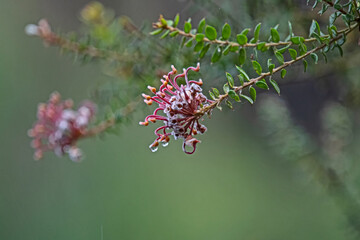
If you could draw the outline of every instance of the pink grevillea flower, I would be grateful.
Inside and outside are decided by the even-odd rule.
[[[42,158],[44,151],[54,151],[56,155],[61,156],[67,153],[71,160],[78,161],[82,159],[82,152],[76,145],[77,140],[85,135],[88,130],[89,125],[94,116],[95,110],[95,105],[88,101],[84,102],[77,110],[73,110],[73,101],[69,100],[61,101],[61,97],[59,93],[55,92],[51,94],[48,102],[39,104],[37,114],[38,119],[33,128],[28,131],[28,135],[33,138],[31,145],[35,150],[34,158],[37,160]]]
[[[182,70],[184,72],[173,77],[177,72],[174,66],[171,66],[172,71],[170,72],[161,79],[162,84],[158,92],[154,87],[148,86],[148,88],[155,96],[142,95],[146,104],[151,105],[154,103],[158,104],[158,107],[153,114],[146,117],[144,122],[138,124],[146,126],[151,122],[155,123],[158,120],[164,122],[164,125],[155,130],[156,139],[149,147],[153,152],[157,151],[160,142],[163,146],[167,146],[171,135],[176,139],[183,139],[183,151],[188,154],[193,154],[196,149],[196,144],[201,142],[192,136],[205,133],[207,129],[204,125],[200,124],[199,121],[202,116],[196,114],[197,110],[208,105],[211,101],[202,93],[202,80],[197,81],[188,79],[188,73],[190,70],[198,72],[200,68],[199,62],[196,67],[191,67]],[[179,78],[185,78],[185,85],[179,85],[178,82]],[[187,151],[186,146],[192,147],[192,151]],[[160,110],[165,114],[159,115]]]

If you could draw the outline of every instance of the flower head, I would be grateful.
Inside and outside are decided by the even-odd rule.
[[[196,114],[199,109],[206,106],[211,102],[202,92],[202,88],[201,87],[203,83],[201,79],[197,81],[188,79],[188,73],[190,70],[198,72],[200,68],[199,62],[196,67],[191,67],[182,70],[184,72],[173,77],[177,72],[174,66],[171,66],[172,70],[161,79],[162,84],[158,91],[153,87],[149,86],[148,89],[155,95],[153,96],[142,94],[145,103],[149,105],[158,104],[158,107],[153,114],[146,117],[144,122],[138,124],[146,126],[151,122],[155,123],[158,120],[164,122],[164,125],[155,130],[156,139],[149,147],[154,152],[157,150],[160,143],[164,146],[167,146],[171,135],[176,139],[183,139],[183,151],[188,154],[194,153],[196,149],[196,144],[201,142],[192,136],[199,134],[202,134],[206,132],[207,128],[199,122],[202,116]],[[181,84],[179,86],[178,81],[181,77],[185,79],[185,85]],[[186,146],[193,147],[191,151],[186,150]],[[160,110],[165,114],[159,115]]]
[[[72,161],[77,161],[81,160],[82,154],[81,150],[76,145],[77,140],[86,134],[89,125],[94,116],[95,110],[95,105],[91,102],[88,101],[83,103],[77,110],[73,110],[73,104],[72,100],[68,100],[62,101],[59,93],[55,92],[51,94],[48,102],[39,104],[37,114],[38,119],[33,128],[28,131],[28,135],[33,138],[31,145],[35,150],[34,158],[37,160],[43,157],[43,151],[54,151],[56,155],[61,156],[66,153]]]
[[[46,19],[41,19],[36,26],[36,24],[28,24],[25,28],[25,33],[30,36],[37,36],[43,39],[45,46],[48,46],[52,44],[58,40],[56,34],[52,32],[51,26],[50,25]]]

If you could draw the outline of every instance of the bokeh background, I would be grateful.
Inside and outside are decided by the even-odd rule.
[[[36,105],[46,100],[52,91],[57,90],[65,97],[71,97],[77,102],[89,96],[89,89],[100,82],[108,81],[110,77],[103,74],[100,65],[93,63],[83,65],[73,62],[71,58],[61,56],[56,48],[45,48],[39,39],[27,37],[24,33],[25,24],[37,22],[42,17],[47,18],[55,29],[63,31],[78,31],[80,26],[79,11],[89,1],[49,0],[0,0],[0,147],[0,239],[18,240],[31,239],[99,239],[285,239],[289,240],[318,239],[354,239],[354,233],[342,208],[311,171],[303,169],[297,161],[285,154],[270,144],[276,140],[267,134],[269,127],[259,117],[257,106],[242,105],[234,111],[215,111],[211,120],[206,120],[207,132],[194,155],[188,156],[182,153],[180,141],[172,141],[169,147],[152,154],[147,147],[152,142],[153,134],[149,128],[142,128],[137,123],[145,114],[141,111],[134,114],[132,123],[122,127],[120,134],[82,141],[80,145],[87,155],[82,163],[75,163],[66,158],[58,158],[49,152],[42,161],[34,161],[30,141],[26,133],[35,120]],[[280,100],[285,102],[274,105],[289,106],[290,114],[295,120],[289,126],[295,129],[302,129],[315,139],[321,139],[321,110],[330,100],[339,105],[338,82],[347,79],[359,80],[356,67],[360,62],[358,56],[359,48],[354,43],[348,47],[350,66],[341,72],[344,60],[335,60],[335,65],[326,65],[297,76],[296,72],[283,85]],[[108,1],[100,1],[119,15],[126,14],[138,25],[145,21],[155,21],[161,12],[172,18],[177,12],[192,15],[199,20],[202,16],[187,11],[194,3],[187,1]],[[345,109],[352,117],[351,123],[345,123],[352,135],[347,152],[346,166],[341,165],[341,171],[356,177],[359,139],[356,126],[357,103]],[[261,1],[267,8],[261,10],[264,15],[254,16],[258,20],[265,21],[266,13],[277,13],[293,21],[301,14],[314,14],[301,1],[287,2],[294,7],[280,14],[274,1]],[[235,15],[237,10],[231,8],[231,2],[215,1],[222,9],[231,9]],[[305,139],[310,148],[321,153],[322,147]],[[274,94],[259,94],[260,103],[261,98],[271,100]],[[357,191],[357,178],[353,177],[352,190]],[[241,8],[241,3],[236,3],[237,8]]]

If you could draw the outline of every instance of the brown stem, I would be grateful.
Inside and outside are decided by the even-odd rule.
[[[243,48],[250,47],[256,47],[261,43],[247,43],[243,45],[240,45],[239,43],[226,40],[222,40],[214,39],[216,40],[211,40],[205,37],[204,36],[203,41],[212,44],[221,45],[225,46],[230,45],[236,47],[245,47]],[[166,30],[170,30],[170,32],[173,32],[177,31],[179,35],[195,39],[196,35],[195,34],[187,33],[181,30],[181,29],[166,25],[162,25],[161,23],[157,22],[158,23],[153,23],[153,28],[157,29],[161,28]],[[277,43],[273,42],[269,43],[265,43],[265,46],[268,47],[284,46],[294,44],[290,41],[288,42],[279,42]],[[317,40],[316,38],[308,38],[310,39],[305,39],[305,42],[313,42]]]
[[[334,8],[334,3],[333,5],[332,1],[326,0],[322,0],[330,6]],[[348,13],[344,10],[342,9],[341,9],[335,9],[345,15]]]
[[[261,42],[255,43],[248,43],[241,45],[239,43],[226,40],[222,40],[214,39],[216,40],[211,40],[204,36],[203,41],[209,43],[209,44],[213,44],[225,46],[230,45],[236,47],[244,47],[242,48],[257,47],[260,43]],[[153,28],[158,29],[163,29],[168,30],[171,32],[178,32],[179,35],[190,38],[194,39],[196,38],[196,34],[186,33],[182,30],[178,28],[166,25],[164,25],[160,22],[156,22],[158,23],[153,23]],[[292,45],[294,44],[290,41],[283,41],[285,42],[280,42],[274,43],[276,42],[265,43],[264,47],[272,47],[283,46]],[[308,43],[317,41],[317,39],[315,38],[309,38],[304,40],[305,43]],[[341,34],[347,30],[344,30],[337,32]],[[322,37],[330,37],[329,35],[325,35]]]
[[[98,58],[106,59],[110,61],[118,61],[127,62],[134,61],[134,56],[129,57],[125,54],[121,54],[118,52],[99,49],[93,46],[83,46],[78,42],[72,41],[68,39],[62,37],[53,32],[50,33],[45,35],[40,35],[40,36],[44,41],[45,44],[50,45],[57,46],[64,50],[67,50],[77,54],[81,54],[93,57]]]

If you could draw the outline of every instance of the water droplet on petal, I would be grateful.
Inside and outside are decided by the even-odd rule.
[[[153,146],[153,145],[152,143],[149,147],[152,152],[156,152],[158,150],[158,146]]]

